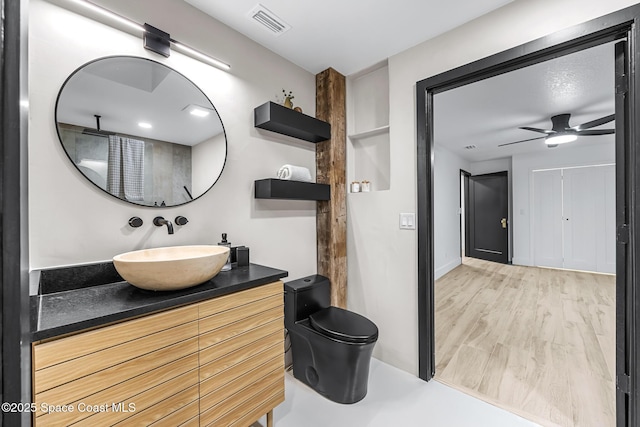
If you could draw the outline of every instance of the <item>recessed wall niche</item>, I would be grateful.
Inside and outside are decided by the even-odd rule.
[[[347,146],[347,179],[348,183],[355,181],[361,182],[365,180],[371,182],[371,191],[390,190],[390,148],[389,125],[389,87],[388,64],[384,62],[349,77],[347,84],[348,133],[349,139]]]

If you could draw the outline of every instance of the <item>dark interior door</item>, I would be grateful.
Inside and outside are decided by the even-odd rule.
[[[508,176],[506,171],[483,175],[477,175],[469,177],[469,200],[468,207],[469,229],[469,256],[495,262],[508,263]]]

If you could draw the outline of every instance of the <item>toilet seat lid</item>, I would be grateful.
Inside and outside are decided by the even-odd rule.
[[[365,317],[353,312],[348,311],[340,308],[331,306],[311,314],[309,317],[311,325],[316,331],[333,338],[343,341],[358,343],[368,343],[375,342],[378,337],[378,328],[374,323]]]

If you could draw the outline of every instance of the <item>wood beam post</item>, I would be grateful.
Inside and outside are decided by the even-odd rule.
[[[331,139],[316,144],[316,170],[317,182],[331,185],[331,200],[317,202],[317,273],[329,278],[331,282],[331,304],[346,309],[347,287],[346,196],[346,77],[330,68],[316,75],[316,117],[331,124]]]

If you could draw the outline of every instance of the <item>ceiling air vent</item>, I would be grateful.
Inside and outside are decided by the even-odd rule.
[[[291,29],[291,26],[289,25],[261,4],[257,4],[249,13],[248,16],[255,21],[260,24],[271,33],[278,36]]]
[[[468,150],[472,150],[477,148],[477,146],[472,144],[473,145],[468,145],[464,147],[464,148]]]

